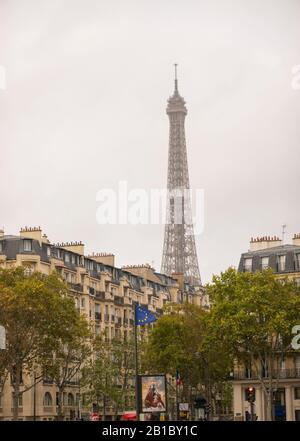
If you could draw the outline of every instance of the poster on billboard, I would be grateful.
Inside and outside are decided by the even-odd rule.
[[[167,412],[167,402],[166,383],[166,379],[165,375],[142,375],[139,377],[140,387],[140,409],[141,413]]]

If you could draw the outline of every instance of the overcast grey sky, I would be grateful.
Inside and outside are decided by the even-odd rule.
[[[153,262],[156,269],[160,269],[164,230],[162,226],[141,225],[101,226],[96,223],[96,193],[103,187],[116,189],[120,180],[127,180],[129,188],[163,188],[167,183],[168,120],[165,110],[167,97],[173,92],[173,62],[179,62],[179,90],[187,103],[186,133],[191,187],[205,189],[205,229],[196,239],[201,276],[206,283],[213,274],[237,264],[241,253],[247,250],[250,236],[281,234],[281,224],[287,223],[287,239],[300,230],[299,186],[300,132],[300,91],[291,87],[293,66],[300,65],[300,0],[187,0],[183,1],[51,0],[0,0],[0,63],[6,70],[6,90],[0,90],[0,144],[1,148],[0,183],[0,223],[10,235],[17,233],[22,225],[40,225],[53,242],[79,240],[85,242],[87,251],[109,251],[115,253],[117,265]]]

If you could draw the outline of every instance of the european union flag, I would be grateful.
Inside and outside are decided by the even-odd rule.
[[[157,320],[156,316],[147,309],[146,307],[141,307],[143,306],[136,305],[135,308],[135,324],[136,326],[143,325],[150,323],[151,323]]]

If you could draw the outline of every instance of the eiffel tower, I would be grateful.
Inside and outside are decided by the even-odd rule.
[[[166,111],[169,117],[170,124],[169,139],[168,168],[168,181],[167,212],[164,236],[164,241],[161,272],[170,275],[173,273],[180,273],[184,275],[184,280],[194,286],[201,286],[201,282],[193,228],[191,208],[189,178],[184,124],[187,113],[184,99],[180,96],[178,91],[177,64],[175,64],[175,89],[173,95],[169,98]]]

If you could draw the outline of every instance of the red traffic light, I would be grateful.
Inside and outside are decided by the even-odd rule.
[[[255,388],[253,387],[249,387],[247,388],[246,389],[246,397],[247,401],[252,402],[256,401],[255,400]]]

